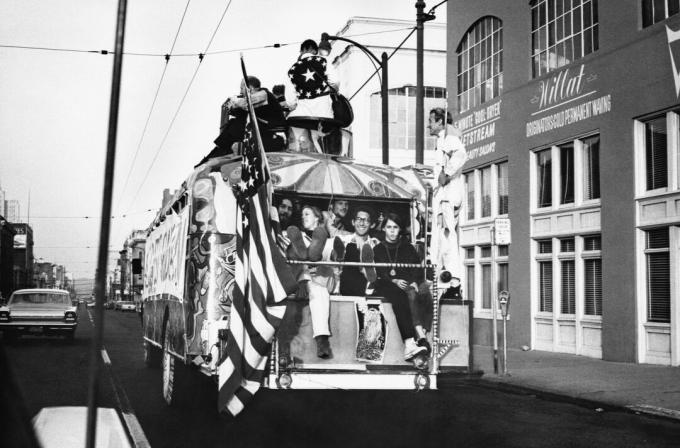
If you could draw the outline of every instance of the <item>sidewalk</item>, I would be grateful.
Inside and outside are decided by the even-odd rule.
[[[502,375],[502,349],[499,349],[499,375],[494,373],[492,348],[485,346],[474,346],[474,369],[483,371],[481,381],[493,386],[503,388],[510,388],[566,397],[578,401],[591,403],[595,405],[621,407],[633,411],[676,419],[680,422],[680,368],[654,365],[614,362],[568,354],[540,351],[524,351],[516,349],[508,350],[508,375]]]

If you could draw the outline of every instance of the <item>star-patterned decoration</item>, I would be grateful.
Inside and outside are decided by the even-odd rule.
[[[249,121],[246,127],[245,136],[243,141],[244,145],[244,153],[241,165],[241,180],[233,187],[238,205],[241,210],[242,224],[245,231],[249,225],[250,198],[255,195],[260,187],[269,180],[263,162],[263,156],[254,134],[254,130]]]
[[[302,99],[313,99],[325,93],[326,87],[326,69],[327,63],[324,57],[318,56],[308,55],[297,60],[292,66],[288,72],[288,77],[294,85],[299,98]]]

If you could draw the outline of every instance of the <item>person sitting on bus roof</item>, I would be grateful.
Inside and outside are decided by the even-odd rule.
[[[376,269],[378,278],[375,284],[375,295],[382,296],[392,304],[398,328],[405,345],[404,354],[404,361],[410,361],[420,353],[429,351],[429,345],[424,337],[421,321],[415,320],[420,327],[421,335],[416,343],[417,334],[414,324],[414,317],[411,309],[414,308],[411,303],[416,301],[417,297],[420,268],[413,268],[381,267]],[[401,219],[396,213],[387,213],[385,217],[385,240],[374,247],[375,263],[420,263],[420,259],[413,246],[400,237],[400,232],[404,227]]]
[[[284,148],[280,143],[277,147],[277,141],[270,129],[285,126],[285,117],[279,102],[273,94],[261,86],[260,80],[253,76],[248,76],[248,85],[251,101],[254,108],[263,145],[265,151],[279,151]],[[227,111],[229,118],[223,126],[219,135],[214,142],[216,146],[199,164],[210,158],[233,154],[233,145],[242,141],[245,135],[245,128],[249,112],[247,102],[245,81],[241,81],[240,95],[229,97],[223,106]]]
[[[301,287],[307,287],[309,302],[314,337],[317,345],[317,357],[324,359],[332,357],[332,353],[329,340],[330,332],[329,322],[330,314],[330,298],[329,291],[333,291],[332,278],[332,271],[326,266],[304,268],[298,277]],[[287,227],[287,237],[290,243],[286,249],[286,253],[291,260],[321,261],[328,235],[323,224],[323,216],[317,207],[305,204],[302,208],[302,224],[304,232],[295,226]]]
[[[334,118],[329,85],[337,90],[338,84],[332,64],[328,64],[325,57],[318,55],[318,45],[313,39],[307,39],[300,45],[300,55],[297,60],[288,71],[288,77],[294,89],[294,93],[287,93],[287,98],[292,110],[287,116],[288,120],[295,119],[318,118],[331,120]],[[323,152],[317,140],[325,135],[320,129],[320,125],[315,129],[307,129],[295,126],[291,126],[289,134],[289,150],[297,152],[308,152],[312,151]]]
[[[379,241],[370,237],[368,233],[372,222],[373,211],[369,208],[363,205],[356,208],[354,212],[354,218],[352,222],[355,230],[353,234],[349,237],[343,236],[344,240],[348,240],[344,253],[344,261],[349,262],[373,263],[374,259],[373,248]],[[339,279],[340,284],[339,291],[341,295],[356,296],[365,296],[368,285],[376,281],[376,272],[374,267],[343,266]]]

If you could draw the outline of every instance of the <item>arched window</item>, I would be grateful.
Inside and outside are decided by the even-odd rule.
[[[599,49],[598,8],[598,0],[531,0],[532,39],[532,69],[533,77],[537,77],[577,60]]]
[[[499,96],[502,91],[502,22],[497,18],[488,16],[480,19],[470,28],[463,38],[457,49],[458,69],[457,83],[458,99],[458,112],[464,112]]]

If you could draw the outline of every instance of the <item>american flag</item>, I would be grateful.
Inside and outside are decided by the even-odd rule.
[[[249,121],[246,130],[241,170],[241,181],[233,188],[238,202],[237,219],[242,225],[237,226],[237,256],[235,264],[235,277],[236,285],[233,291],[233,300],[226,352],[226,357],[219,366],[219,386],[218,409],[236,416],[253,397],[263,381],[272,340],[285,311],[281,301],[296,289],[297,285],[289,267],[276,245],[272,232],[270,218],[269,171],[264,153],[260,146],[257,130]]]

